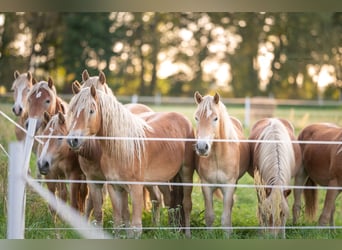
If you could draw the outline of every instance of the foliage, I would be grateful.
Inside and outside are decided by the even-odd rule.
[[[235,13],[205,12],[170,13],[150,12],[107,12],[85,13],[27,12],[23,13],[3,13],[4,23],[0,28],[0,83],[9,90],[12,82],[14,70],[32,71],[38,80],[45,79],[50,75],[55,78],[60,91],[71,93],[70,83],[75,80],[80,80],[82,71],[87,68],[91,74],[97,74],[100,69],[106,73],[109,85],[116,91],[123,94],[154,95],[159,93],[176,96],[192,96],[195,90],[206,92],[219,89],[223,96],[236,97],[270,95],[281,98],[315,99],[321,96],[327,99],[339,99],[342,84],[341,13],[327,12],[285,12],[269,13],[239,12]],[[317,76],[328,64],[333,83],[324,95],[317,86]],[[262,68],[267,70],[264,76],[260,74]],[[260,58],[269,59],[261,63]]]

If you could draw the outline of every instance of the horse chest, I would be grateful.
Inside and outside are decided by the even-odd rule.
[[[228,183],[233,182],[236,178],[235,174],[236,175],[235,171],[230,172],[228,166],[224,163],[220,161],[214,160],[216,161],[211,161],[206,158],[202,159],[200,159],[198,167],[198,172],[200,177],[203,182],[212,183]]]

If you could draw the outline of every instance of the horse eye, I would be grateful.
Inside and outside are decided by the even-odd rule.
[[[88,112],[91,114],[95,113],[94,112],[94,110],[92,109]]]
[[[47,101],[46,99],[46,103],[49,104],[50,102],[49,98]]]
[[[195,121],[198,122],[198,117],[194,117]]]
[[[212,120],[215,122],[219,121],[218,120],[218,117],[216,117]]]

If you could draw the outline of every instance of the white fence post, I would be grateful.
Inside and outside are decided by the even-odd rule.
[[[251,105],[250,98],[248,97],[246,97],[245,100],[245,127],[248,128],[249,128],[250,124],[251,107]]]
[[[29,163],[34,139],[35,130],[37,119],[29,119],[29,125],[28,132],[25,141],[25,145],[21,142],[14,142],[10,144],[10,150],[8,182],[8,210],[7,233],[7,239],[24,239],[25,221],[26,195],[25,187],[26,185],[26,178],[29,167]]]

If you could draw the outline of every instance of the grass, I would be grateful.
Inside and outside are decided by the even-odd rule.
[[[54,220],[48,208],[48,204],[28,187],[27,192],[26,219],[25,239],[77,239],[81,236],[76,232],[66,223],[58,219]],[[275,111],[274,115],[288,119],[293,122],[297,132],[307,125],[317,121],[333,122],[342,125],[342,116],[335,116],[341,108],[298,108],[288,107],[286,108],[280,108]],[[244,227],[258,226],[258,222],[256,214],[257,204],[256,193],[253,188],[243,188],[237,187],[235,194],[235,202],[233,207],[232,218],[233,226]],[[0,149],[0,239],[6,239],[7,221],[7,190],[8,158],[4,152]],[[342,239],[342,229],[330,230],[320,230],[288,229],[286,234],[288,239]],[[194,187],[192,196],[193,206],[191,217],[191,227],[205,227],[204,212],[204,204],[200,187]],[[152,230],[145,229],[141,239],[185,239],[184,235],[176,229],[174,230],[166,230],[162,229]],[[0,119],[0,143],[7,151],[9,142],[15,141],[14,130],[14,125],[1,116]],[[272,236],[264,235],[253,229],[235,229],[230,239],[259,239],[272,238]],[[221,230],[214,230],[210,232],[204,229],[194,229],[192,232],[192,239],[221,239],[226,237]],[[178,111],[185,114],[193,121],[193,114],[195,110],[195,106],[173,106],[150,106],[156,111]],[[103,208],[104,214],[104,228],[111,233],[111,228],[113,224],[110,201],[107,197]],[[338,197],[336,202],[335,221],[335,225],[342,226],[342,204],[341,197]],[[214,198],[214,205],[216,218],[213,226],[220,226],[220,216],[222,209],[222,203],[218,198]],[[244,120],[244,111],[243,107],[235,106],[229,109],[230,114],[236,117],[242,121]],[[146,227],[152,227],[152,213],[144,210],[143,217],[143,225]],[[166,208],[161,209],[161,226],[167,226],[168,216],[168,212]],[[299,223],[300,226],[315,226],[317,220],[313,222],[308,222],[302,214]],[[0,110],[14,118],[11,112],[10,105],[1,103]],[[247,173],[239,181],[240,184],[253,184],[253,180]],[[325,191],[319,191],[320,206],[317,218],[322,210],[324,199]],[[31,156],[30,166],[33,176],[35,176],[35,155]],[[286,226],[292,226],[292,219],[291,214]],[[291,194],[289,200],[290,208],[292,207],[293,197]],[[197,174],[195,175],[195,182],[199,182]],[[249,131],[247,127],[244,132],[248,135]],[[251,124],[256,121],[253,117]]]

